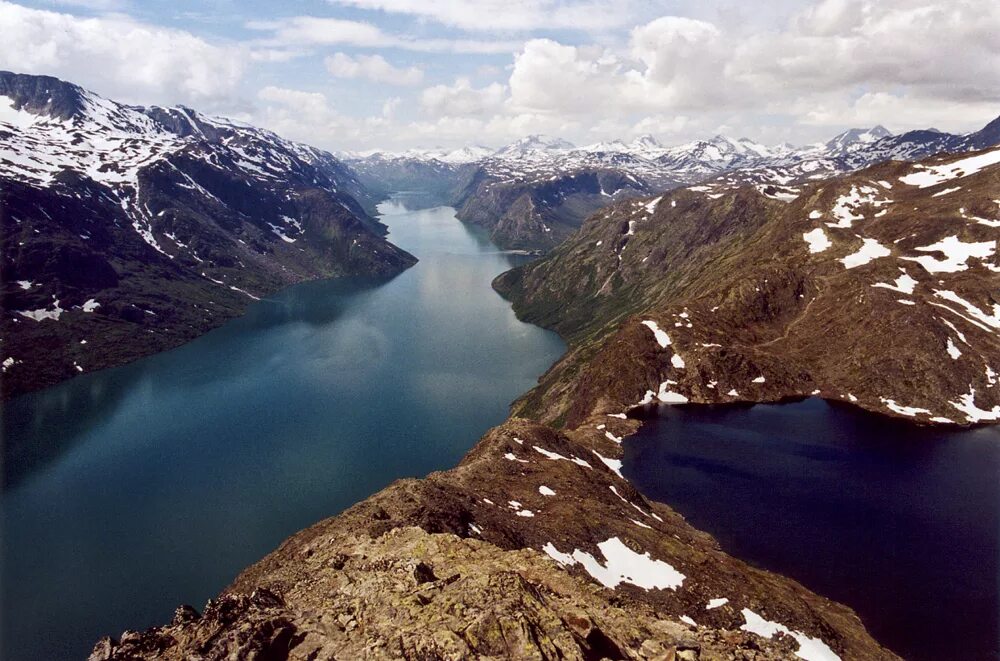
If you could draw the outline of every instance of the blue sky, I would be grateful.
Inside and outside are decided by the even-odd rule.
[[[181,104],[267,126],[293,138],[335,150],[503,144],[528,133],[550,133],[581,143],[651,133],[668,144],[722,132],[769,142],[803,143],[824,139],[845,128],[882,123],[894,131],[930,126],[953,131],[974,130],[1000,113],[1000,5],[992,0],[786,0],[757,5],[726,0],[292,0],[287,2],[159,0],[0,0],[0,68],[60,76],[115,99],[144,104]]]

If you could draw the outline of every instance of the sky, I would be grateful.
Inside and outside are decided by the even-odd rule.
[[[847,128],[881,124],[893,131],[932,127],[957,133],[977,129],[1000,114],[1000,5],[996,0],[777,0],[765,3],[725,0],[259,0],[0,0],[0,69],[58,76],[116,100],[142,105],[183,105],[267,127],[285,136],[334,151],[482,146],[496,147],[532,133],[555,135],[579,144],[651,134],[667,145],[722,133],[769,143],[804,144],[824,140]]]

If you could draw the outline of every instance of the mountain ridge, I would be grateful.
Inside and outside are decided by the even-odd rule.
[[[385,228],[369,214],[376,200],[352,172],[329,153],[285,140],[268,131],[208,117],[184,108],[144,108],[116,103],[59,79],[0,72],[0,225],[2,229],[2,390],[5,398],[56,383],[81,373],[116,365],[183,343],[242,312],[249,303],[287,285],[309,279],[350,275],[391,276],[415,262],[413,257],[384,240]]]
[[[1000,392],[996,386],[1000,310],[996,228],[1000,227],[1000,147],[985,151],[931,158],[917,163],[887,162],[854,173],[807,184],[784,196],[762,186],[695,186],[671,191],[656,198],[620,202],[591,217],[580,232],[543,259],[500,275],[494,286],[512,301],[520,319],[555,329],[570,340],[570,351],[514,409],[517,414],[571,427],[597,412],[648,403],[771,401],[819,395],[882,414],[930,424],[968,425],[1000,421]]]
[[[483,226],[501,247],[545,251],[551,250],[580,226],[584,219],[605,205],[624,198],[670,190],[687,185],[719,182],[784,187],[855,171],[886,160],[917,160],[935,154],[979,149],[1000,143],[1000,116],[980,130],[962,135],[920,130],[894,135],[880,125],[866,129],[848,129],[825,143],[803,147],[769,146],[747,139],[720,135],[666,148],[652,136],[640,136],[630,142],[619,139],[578,147],[558,138],[534,133],[474,160],[451,164],[430,156],[376,154],[347,158],[348,164],[374,186],[379,181],[437,191],[440,202],[458,207],[461,220]],[[615,180],[628,183],[610,191],[601,186],[579,189],[579,177]]]

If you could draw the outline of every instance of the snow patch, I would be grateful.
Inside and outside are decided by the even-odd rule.
[[[661,330],[656,322],[651,320],[646,320],[641,323],[651,330],[655,339],[661,348],[665,348],[671,344],[671,341],[667,333]]]
[[[918,164],[913,166],[919,171],[898,178],[901,182],[907,185],[924,188],[936,185],[954,179],[969,176],[978,172],[988,166],[1000,163],[1000,148],[988,152],[965,158],[946,164],[935,166],[925,166]]]
[[[985,259],[994,255],[996,241],[963,243],[957,236],[949,236],[933,244],[915,249],[919,251],[944,253],[945,257],[944,261],[932,256],[903,257],[903,259],[917,262],[930,273],[950,273],[968,269],[967,260],[972,257],[981,259]]]
[[[921,414],[926,414],[930,415],[931,411],[923,408],[902,406],[898,404],[892,399],[881,398],[882,403],[884,403],[887,408],[898,414],[912,417]]]
[[[975,396],[976,390],[971,384],[968,393],[961,395],[957,401],[949,402],[953,407],[966,415],[966,420],[971,423],[988,422],[1000,420],[1000,405],[996,406],[989,410],[979,408],[975,403]]]
[[[868,238],[863,238],[863,246],[856,252],[845,257],[840,260],[846,269],[850,269],[865,265],[878,258],[889,256],[891,252],[889,249],[881,245],[877,240]]]
[[[579,564],[596,580],[606,587],[614,589],[622,583],[630,583],[646,590],[653,589],[670,589],[675,590],[681,586],[686,577],[666,562],[652,559],[648,552],[641,554],[637,553],[624,544],[618,537],[613,537],[596,545],[605,558],[605,564],[601,563],[590,553],[576,549],[570,554],[559,552],[550,541],[543,547],[543,551],[561,565],[568,566]]]
[[[919,283],[904,271],[903,270],[903,275],[896,279],[894,284],[882,283],[873,284],[872,287],[889,289],[906,294],[913,294],[915,286]]]
[[[809,248],[809,252],[814,254],[822,252],[833,245],[822,228],[816,228],[803,234],[803,238],[807,243]]]
[[[749,609],[745,608],[741,611],[746,622],[739,629],[750,632],[765,638],[771,638],[779,632],[793,637],[799,644],[799,648],[795,655],[807,661],[840,661],[840,657],[833,652],[821,639],[809,637],[800,632],[790,630],[784,625],[766,620]]]
[[[605,457],[595,450],[591,450],[604,464],[620,478],[624,479],[621,473],[622,461]]]

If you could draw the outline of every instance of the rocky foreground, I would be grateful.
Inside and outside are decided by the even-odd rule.
[[[850,609],[813,594],[792,580],[752,568],[722,552],[711,537],[691,527],[669,507],[645,500],[619,473],[620,437],[636,429],[636,421],[597,415],[576,430],[563,432],[524,419],[513,419],[488,433],[455,469],[418,480],[402,480],[343,513],[299,533],[242,575],[200,614],[190,607],[180,607],[171,625],[100,641],[90,659],[356,659],[360,658],[455,659],[479,657],[530,659],[892,659],[896,656],[876,644]]]

